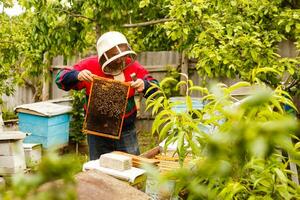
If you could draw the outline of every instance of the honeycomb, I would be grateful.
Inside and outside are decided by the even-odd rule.
[[[87,112],[84,124],[84,132],[89,134],[93,134],[101,136],[110,138],[119,139],[120,137],[123,121],[124,116],[128,98],[130,86],[129,83],[126,83],[114,80],[99,77],[95,77],[93,81],[90,95],[89,99]]]

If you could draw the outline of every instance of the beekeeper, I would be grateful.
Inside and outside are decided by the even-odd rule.
[[[125,36],[119,32],[112,31],[104,33],[97,41],[97,49],[98,55],[93,56],[83,59],[72,67],[60,70],[56,77],[56,83],[59,88],[67,91],[71,89],[79,90],[86,89],[86,97],[88,101],[93,75],[131,83],[131,89],[129,95],[126,111],[124,118],[120,140],[111,139],[91,134],[86,135],[89,147],[89,152],[90,160],[98,159],[102,154],[117,150],[137,155],[140,154],[135,126],[135,122],[137,114],[137,108],[134,99],[135,90],[145,95],[146,92],[149,87],[151,82],[157,84],[157,82],[153,77],[149,75],[148,71],[135,60],[136,54],[131,48]],[[134,82],[130,75],[135,73],[137,78]],[[146,94],[147,96],[151,94],[151,92]]]

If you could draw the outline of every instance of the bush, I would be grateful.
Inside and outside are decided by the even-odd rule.
[[[161,177],[161,184],[171,180],[175,181],[175,195],[183,195],[188,199],[298,199],[300,195],[300,187],[289,178],[294,173],[288,169],[291,162],[300,164],[299,141],[295,134],[299,129],[299,123],[296,118],[285,113],[283,106],[288,105],[296,110],[289,95],[279,87],[273,90],[263,85],[256,93],[238,102],[231,96],[232,92],[241,87],[251,85],[246,82],[241,82],[229,87],[223,84],[216,84],[208,89],[193,85],[192,81],[188,80],[178,84],[183,84],[187,87],[186,100],[187,112],[176,113],[171,107],[181,102],[170,102],[159,85],[158,91],[147,99],[148,108],[151,108],[156,117],[153,124],[152,133],[158,132],[161,140],[166,139],[166,145],[177,142],[177,152],[182,164],[188,153],[192,155],[194,159],[188,168],[182,168],[176,171],[167,173]],[[202,110],[194,110],[190,96],[193,91],[200,91],[203,95],[200,101],[205,102]],[[211,135],[200,128],[199,124],[213,127]],[[282,155],[281,151],[289,153],[290,157]],[[172,79],[164,79],[161,84],[166,82]],[[294,146],[291,137],[297,142]]]

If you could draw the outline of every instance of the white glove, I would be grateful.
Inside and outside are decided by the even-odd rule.
[[[81,81],[85,81],[92,82],[93,80],[93,75],[90,71],[85,69],[85,70],[80,71],[77,77],[78,80]]]
[[[136,80],[131,82],[131,87],[132,87],[138,91],[138,92],[142,92],[143,91],[145,87],[144,82],[142,79],[138,79]]]

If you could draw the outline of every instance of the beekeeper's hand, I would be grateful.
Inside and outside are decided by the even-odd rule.
[[[93,80],[93,75],[90,71],[85,69],[85,70],[80,71],[77,77],[79,81],[85,81],[92,82]]]
[[[131,87],[132,87],[138,91],[138,92],[142,92],[143,91],[145,87],[144,82],[142,79],[138,79],[136,80],[131,82]]]

